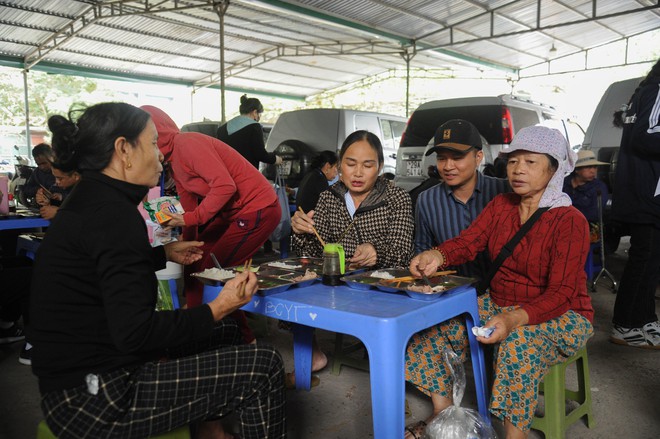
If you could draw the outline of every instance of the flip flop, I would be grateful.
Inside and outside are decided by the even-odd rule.
[[[409,432],[413,437],[413,439],[422,439],[424,436],[424,434],[427,424],[425,421],[421,420],[417,422],[409,425],[410,426],[406,426],[405,431]]]
[[[285,388],[289,390],[294,389],[296,388],[295,381],[295,374],[294,372],[290,372],[285,374]],[[315,387],[319,385],[320,383],[320,377],[316,375],[312,375],[311,380],[311,387]]]

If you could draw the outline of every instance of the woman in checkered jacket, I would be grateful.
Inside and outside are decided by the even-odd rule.
[[[292,219],[292,248],[300,255],[322,257],[323,248],[313,232],[314,226],[325,242],[342,244],[349,262],[355,268],[404,267],[409,263],[413,252],[413,230],[414,226],[411,201],[407,192],[395,186],[379,174],[383,166],[384,160],[382,145],[377,136],[367,131],[359,130],[348,136],[340,151],[340,181],[321,194],[315,209],[306,213],[296,212]]]

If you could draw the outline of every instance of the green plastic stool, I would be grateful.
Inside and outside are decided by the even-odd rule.
[[[586,347],[584,347],[564,362],[550,367],[539,387],[539,392],[544,394],[545,406],[545,412],[544,417],[534,416],[531,428],[542,431],[547,439],[564,439],[567,428],[586,415],[586,424],[588,428],[592,428],[596,425],[592,412],[592,403],[587,353]],[[566,389],[565,382],[565,375],[566,369],[572,362],[576,365],[578,384],[578,391]],[[566,400],[577,401],[579,406],[566,415]]]
[[[342,365],[343,365],[369,372],[369,363],[364,345],[359,340],[347,345],[344,344],[344,334],[336,333],[335,336],[335,348],[333,354],[331,373],[336,376],[340,375]],[[363,358],[356,358],[350,355],[353,353],[364,350]]]
[[[152,439],[191,439],[189,428],[185,426],[164,434],[149,437]],[[37,439],[57,439],[55,435],[51,431],[44,420],[39,423],[37,430]]]

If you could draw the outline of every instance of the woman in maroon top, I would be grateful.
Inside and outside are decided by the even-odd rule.
[[[488,337],[478,336],[477,341],[486,344],[497,344],[490,412],[504,422],[507,438],[527,438],[537,403],[538,385],[550,366],[564,361],[578,351],[592,334],[593,309],[586,288],[586,274],[583,269],[589,247],[589,232],[587,221],[562,191],[563,177],[574,168],[575,156],[561,132],[547,127],[534,126],[520,130],[505,153],[507,161],[507,175],[514,193],[499,195],[489,203],[472,225],[457,237],[418,255],[411,261],[410,270],[414,276],[429,275],[446,266],[460,265],[475,258],[478,253],[486,249],[492,260],[538,208],[548,208],[504,261],[492,279],[487,293],[479,297],[480,318],[484,327],[494,330]],[[465,325],[457,320],[451,320],[414,336],[407,350],[407,379],[432,399],[434,408],[432,417],[451,404],[451,380],[442,356],[444,348],[451,348],[465,361],[468,345]],[[424,429],[425,421],[408,428],[406,438],[415,439]]]

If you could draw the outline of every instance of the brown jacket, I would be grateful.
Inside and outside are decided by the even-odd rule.
[[[353,255],[358,245],[364,243],[371,243],[377,251],[377,264],[372,268],[397,267],[407,267],[413,255],[413,242],[414,224],[410,197],[406,191],[395,186],[383,177],[379,177],[373,189],[355,212],[355,221],[344,237],[341,242],[344,248],[347,259]],[[317,231],[326,243],[336,243],[353,220],[350,216],[345,203],[346,186],[340,181],[321,194],[313,217]],[[301,256],[321,257],[323,250],[316,236],[312,234],[293,235],[291,241],[294,252]]]

